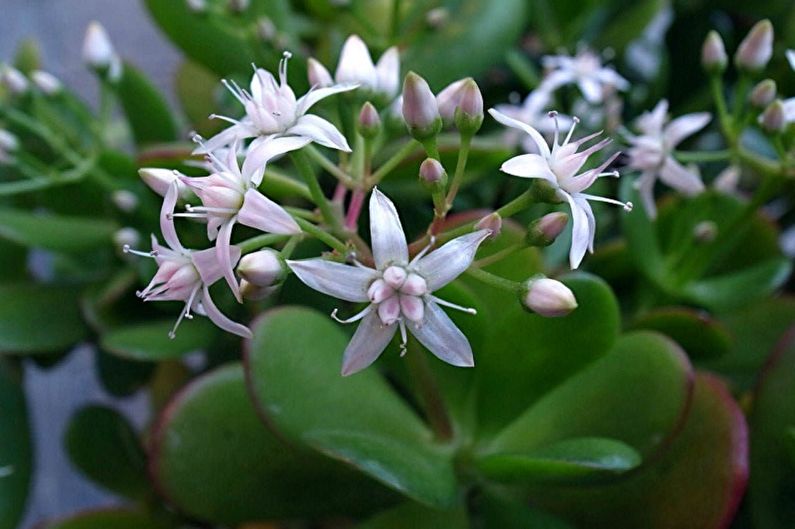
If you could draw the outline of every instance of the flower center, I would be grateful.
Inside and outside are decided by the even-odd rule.
[[[423,297],[428,293],[427,282],[423,277],[400,266],[390,266],[383,272],[382,277],[372,282],[368,290],[368,296],[371,302],[376,305],[379,317],[384,325],[391,325],[404,318],[414,322],[421,322],[424,316],[424,302]]]

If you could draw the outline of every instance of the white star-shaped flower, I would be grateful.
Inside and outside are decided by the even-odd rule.
[[[552,92],[565,85],[576,84],[585,99],[592,104],[597,104],[603,101],[606,89],[614,89],[625,92],[630,86],[628,82],[611,67],[602,65],[600,57],[593,51],[583,48],[575,56],[563,55],[553,55],[543,57],[542,62],[545,67],[552,70],[543,81],[540,88]]]
[[[545,90],[537,89],[530,93],[521,105],[502,104],[495,107],[497,111],[509,117],[532,126],[546,137],[554,133],[556,129],[554,121],[549,119],[548,108],[551,102],[551,94]],[[534,140],[527,135],[522,136],[519,131],[510,130],[508,139],[511,144],[521,143],[523,150],[530,153],[538,153]],[[573,121],[571,117],[563,115],[558,115],[558,123],[562,128],[570,127]]]

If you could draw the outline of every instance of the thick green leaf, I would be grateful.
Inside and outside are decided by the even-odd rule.
[[[529,313],[522,309],[517,299],[511,295],[504,296],[502,308],[483,351],[479,354],[477,371],[480,406],[481,434],[493,433],[514,419],[530,405],[578,371],[604,354],[612,347],[618,332],[619,318],[617,302],[606,284],[593,276],[577,273],[560,279],[574,291],[579,307],[567,317],[552,319]]]
[[[219,524],[232,525],[247,521],[316,516],[323,514],[362,514],[384,507],[394,496],[377,484],[360,476],[344,466],[306,450],[289,447],[262,424],[246,392],[243,370],[239,364],[230,364],[195,380],[181,391],[164,410],[153,433],[150,454],[150,469],[159,491],[181,510],[197,518]],[[313,386],[308,382],[295,387],[305,395]]]
[[[432,509],[417,503],[407,503],[386,511],[375,516],[357,527],[357,529],[404,529],[408,528],[417,529],[468,529],[469,525],[466,511],[462,508],[451,511],[445,511]]]
[[[625,335],[619,339],[612,351],[585,370],[571,377],[533,405],[506,428],[483,450],[484,454],[527,453],[564,440],[577,437],[601,437],[613,439],[626,444],[646,458],[657,451],[674,432],[686,412],[692,389],[692,372],[686,357],[673,342],[655,333],[642,331]]]
[[[81,319],[78,303],[79,291],[73,288],[30,284],[0,284],[0,353],[28,354],[32,353],[55,352],[71,347],[87,336],[87,329]]]
[[[14,529],[23,515],[31,481],[32,461],[32,450],[25,395],[21,384],[20,375],[14,371],[6,359],[0,359],[0,429],[3,433],[0,439],[0,529]]]
[[[76,217],[34,213],[29,211],[1,208],[0,213],[0,237],[26,246],[39,247],[55,251],[72,252],[79,252],[92,248],[110,245],[113,233],[117,230],[116,224],[107,220],[87,217]]]
[[[115,91],[130,127],[137,145],[173,141],[177,139],[178,133],[177,126],[168,104],[164,98],[145,75],[129,63],[125,63],[123,67],[123,73],[118,82],[110,83],[110,87]]]
[[[459,497],[450,447],[434,445],[432,433],[393,391],[373,367],[345,379],[339,375],[342,354],[348,339],[340,327],[325,315],[305,308],[287,307],[267,312],[254,326],[254,338],[247,346],[247,376],[255,401],[266,417],[290,438],[305,443],[330,456],[347,462],[382,482],[423,503],[440,507],[452,506]]]
[[[482,520],[482,527],[486,528],[513,529],[573,529],[572,526],[558,518],[539,509],[530,506],[524,497],[510,497],[502,486],[499,490],[486,489],[481,495],[475,497],[473,502],[477,517]]]
[[[586,483],[614,477],[637,467],[641,461],[640,455],[632,448],[624,443],[610,439],[598,438],[577,438],[560,441],[525,453],[491,454],[477,460],[476,465],[486,477],[501,482],[526,484],[565,483]]]
[[[761,382],[758,387],[750,421],[751,437],[750,509],[755,526],[766,529],[789,529],[795,525],[795,502],[791,501],[795,486],[795,462],[790,457],[792,453],[792,427],[795,421],[795,342],[791,333],[765,368]]]
[[[747,450],[747,430],[742,412],[718,378],[700,374],[696,379],[693,401],[682,430],[662,457],[629,477],[618,482],[584,490],[535,490],[532,495],[540,503],[583,527],[591,529],[680,529],[684,528],[723,529],[731,522],[744,492],[748,469]]]
[[[151,322],[113,329],[102,336],[101,345],[104,349],[116,355],[133,360],[154,361],[177,358],[191,352],[202,350],[217,337],[218,331],[208,320],[200,319],[194,319],[183,332],[178,333],[173,339],[169,338],[169,332],[173,329],[174,322],[170,320]]]
[[[64,444],[71,461],[86,477],[109,490],[133,499],[145,499],[149,489],[145,465],[145,456],[137,434],[133,428],[122,415],[110,408],[92,405],[80,409],[71,418],[64,437]]]
[[[730,332],[719,320],[714,319],[707,313],[684,307],[668,307],[650,311],[637,319],[632,325],[632,329],[640,329],[653,330],[665,334],[674,340],[687,352],[691,359],[702,360],[710,360],[724,355],[731,348],[732,338]]]
[[[110,354],[98,348],[96,355],[96,370],[104,389],[114,396],[122,397],[131,395],[147,384],[155,369],[155,364],[151,363],[129,360]]]
[[[217,105],[215,93],[220,85],[220,79],[201,65],[191,61],[186,61],[180,66],[175,79],[175,89],[179,98],[180,104],[189,121],[196,132],[208,137],[227,124],[219,120],[212,120],[208,117],[217,110]]]
[[[630,179],[624,178],[621,183],[621,200],[633,202],[634,206],[633,211],[620,215],[622,232],[626,238],[630,256],[635,263],[637,270],[644,276],[657,283],[661,282],[665,273],[663,252],[657,237],[654,224],[649,217],[638,194]]]
[[[147,513],[121,508],[110,508],[108,509],[92,510],[77,514],[67,518],[48,522],[41,525],[42,529],[170,529],[177,526],[169,520],[156,518]]]

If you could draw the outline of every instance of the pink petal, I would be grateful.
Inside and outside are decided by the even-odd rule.
[[[383,351],[389,343],[397,330],[397,325],[384,326],[375,311],[371,311],[362,321],[359,325],[344,353],[341,375],[348,376],[364,369],[373,363]]]
[[[376,188],[374,188],[370,200],[369,206],[371,230],[371,242],[376,268],[381,269],[390,264],[408,264],[408,249],[404,232],[398,214],[392,201]]]
[[[548,158],[550,155],[550,150],[547,143],[539,132],[534,128],[527,124],[509,117],[493,109],[489,109],[489,112],[495,120],[506,126],[521,130],[528,134],[533,141],[544,158]]]
[[[279,205],[255,189],[249,189],[244,196],[243,204],[238,213],[238,223],[270,233],[290,235],[301,233],[301,229],[289,213]]]
[[[431,301],[425,305],[424,319],[420,322],[407,322],[408,327],[417,340],[433,354],[448,364],[461,367],[474,367],[474,360],[472,350],[467,338],[455,325],[443,310],[435,302]]]
[[[231,234],[236,218],[234,216],[221,226],[216,243],[216,255],[225,279],[236,299],[240,303],[242,303],[242,298],[240,292],[238,283],[234,273],[231,256]]]
[[[250,340],[253,336],[250,330],[245,326],[239,323],[233,321],[224,315],[216,306],[211,299],[208,287],[205,283],[203,289],[202,306],[208,317],[216,326],[228,332]]]
[[[179,194],[179,189],[176,181],[172,181],[164,198],[160,214],[160,226],[163,237],[169,247],[173,250],[181,253],[185,253],[185,249],[181,244],[176,232],[173,217],[174,210]]]

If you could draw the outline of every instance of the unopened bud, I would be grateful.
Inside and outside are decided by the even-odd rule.
[[[414,138],[420,141],[426,140],[437,135],[442,126],[442,122],[435,97],[426,81],[421,77],[413,72],[409,72],[405,78],[403,88],[403,116],[409,131]]]
[[[264,42],[268,43],[273,41],[278,37],[278,32],[276,27],[272,20],[269,17],[263,16],[256,20],[256,29],[258,37]]]
[[[286,276],[287,270],[281,255],[277,251],[268,248],[245,255],[241,259],[236,269],[239,276],[256,287],[268,287],[273,286],[282,282]]]
[[[572,291],[565,285],[559,281],[542,276],[538,276],[526,281],[521,296],[521,300],[524,307],[544,317],[559,317],[567,315],[579,306]]]
[[[379,133],[381,129],[381,119],[375,107],[368,101],[362,106],[357,123],[357,131],[366,139],[371,139],[376,137]]]
[[[261,287],[257,286],[244,279],[240,281],[239,289],[241,295],[244,299],[257,301],[265,299],[278,290],[279,286]]]
[[[752,72],[756,72],[764,68],[772,57],[773,49],[774,32],[772,24],[769,20],[765,19],[755,24],[740,44],[735,55],[735,64],[739,69]]]
[[[694,239],[699,243],[708,243],[713,241],[716,237],[718,233],[718,227],[716,223],[712,221],[702,221],[695,225],[693,232]]]
[[[12,133],[4,129],[0,129],[0,151],[11,152],[16,151],[19,147],[19,141],[17,137]]]
[[[250,4],[250,0],[228,0],[228,6],[229,10],[235,13],[241,13],[245,11],[249,8]]]
[[[467,79],[461,89],[461,98],[458,107],[455,112],[455,120],[456,126],[461,134],[468,135],[473,135],[480,129],[484,118],[482,94],[476,82],[472,79]]]
[[[438,160],[431,158],[426,158],[420,166],[419,173],[420,180],[425,184],[429,184],[435,186],[439,186],[443,188],[446,184],[447,176],[445,169]]]
[[[131,227],[125,227],[116,231],[113,235],[114,246],[119,249],[122,249],[126,247],[135,247],[139,246],[141,239],[140,233],[135,229]]]
[[[207,0],[185,0],[189,10],[195,13],[205,13],[207,10]]]
[[[537,246],[541,247],[551,245],[563,231],[568,223],[569,215],[564,212],[553,212],[533,221],[529,224],[525,240],[529,246]]]
[[[322,63],[313,58],[309,58],[307,64],[308,80],[311,87],[325,87],[333,85],[334,82],[329,72]]]
[[[117,81],[121,75],[121,62],[104,27],[99,22],[93,21],[89,25],[86,31],[83,46],[83,58],[85,63],[94,70],[103,75],[107,75],[111,81]]]
[[[49,72],[38,70],[31,72],[31,78],[35,86],[46,95],[51,96],[57,95],[62,89],[62,84],[60,80]]]
[[[718,174],[713,183],[713,187],[719,191],[728,194],[735,194],[737,191],[739,186],[741,173],[739,167],[731,164]]]
[[[477,230],[481,230],[485,229],[490,231],[489,239],[495,239],[500,235],[502,227],[502,218],[499,214],[495,212],[484,217],[475,224],[474,229]]]
[[[448,9],[443,7],[438,7],[428,11],[426,14],[425,19],[428,26],[433,29],[440,29],[449,21],[450,13]]]
[[[455,112],[460,102],[462,94],[462,89],[467,78],[456,81],[450,84],[437,94],[436,99],[439,113],[445,125],[449,125],[454,122]]]
[[[17,95],[21,95],[27,92],[29,85],[27,78],[17,69],[9,65],[2,65],[0,72],[0,83],[12,94]]]
[[[179,181],[179,173],[173,170],[157,168],[143,168],[138,171],[139,175],[146,185],[156,193],[161,196],[165,196],[172,182],[177,181],[180,199],[187,199],[191,197],[192,193],[183,182]]]
[[[132,213],[138,206],[138,197],[133,192],[126,190],[117,190],[112,193],[111,199],[118,209],[126,213]]]
[[[766,108],[760,117],[760,124],[765,131],[769,133],[782,133],[786,126],[786,116],[784,104],[781,100],[776,100]]]
[[[723,40],[715,30],[709,32],[702,46],[702,65],[707,72],[712,73],[722,73],[726,67],[728,59]]]
[[[758,108],[765,108],[775,100],[777,92],[777,87],[775,81],[771,79],[765,79],[757,84],[752,90],[749,95],[749,100],[752,105]]]

